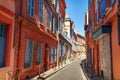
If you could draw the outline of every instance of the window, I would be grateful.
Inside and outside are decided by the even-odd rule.
[[[105,16],[106,12],[106,0],[100,0],[100,10],[101,18]]]
[[[112,6],[115,0],[111,0],[111,6]]]
[[[24,67],[27,68],[31,66],[32,64],[32,60],[34,48],[34,42],[30,40],[27,40],[26,49],[25,58]]]
[[[41,23],[43,23],[43,12],[44,0],[38,0],[40,1],[39,6],[39,18]]]
[[[37,59],[37,65],[39,65],[42,61],[42,44],[39,43],[38,46]]]
[[[58,23],[55,17],[54,20],[54,33],[55,35],[57,31]]]
[[[34,0],[28,0],[28,15],[30,16],[34,16]]]
[[[64,46],[65,44],[62,40],[61,42],[61,56],[64,56],[65,52],[65,47]]]
[[[46,21],[48,29],[52,30],[51,29],[52,21],[52,14],[48,6],[47,9],[47,21],[46,19],[47,23]]]
[[[92,0],[88,0],[88,4],[89,10],[92,4]]]
[[[51,48],[50,61],[51,63],[57,59],[55,59],[56,57],[56,51],[54,47],[51,47]]]
[[[5,65],[4,66],[5,62],[5,52],[4,54],[5,48],[5,42],[6,38],[5,40],[6,36],[6,24],[0,23],[0,67],[4,67]]]

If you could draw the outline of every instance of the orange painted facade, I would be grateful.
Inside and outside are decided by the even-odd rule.
[[[53,16],[57,19],[57,14],[55,10],[53,9],[55,8],[49,5],[53,4],[48,1],[49,0],[44,0],[43,15],[43,23],[40,22],[39,17],[39,6],[40,0],[34,0],[35,7],[34,8],[34,16],[30,16],[27,14],[28,8],[28,0],[17,0],[19,1],[15,3],[19,5],[15,6],[17,7],[17,11],[18,17],[16,20],[17,21],[16,25],[16,36],[15,40],[16,50],[16,56],[15,60],[16,65],[15,67],[21,70],[19,72],[20,78],[21,80],[25,80],[25,79],[34,77],[35,76],[39,74],[37,73],[41,73],[50,69],[56,66],[56,61],[53,61],[51,64],[50,60],[51,48],[52,47],[56,48],[57,46],[58,40],[57,42],[56,34],[52,33],[54,32],[50,30],[47,25],[47,8],[49,8]],[[32,64],[29,68],[25,68],[25,58],[26,52],[27,40],[32,40],[34,43],[34,50],[32,58]],[[38,65],[36,64],[37,52],[38,44],[39,42],[42,46],[42,54],[41,52],[42,58],[42,62]],[[50,26],[53,27],[53,26],[54,25]]]
[[[88,41],[88,46],[91,46],[92,50],[92,69],[94,73],[100,77],[104,77],[105,80],[119,80],[120,78],[120,71],[119,66],[120,68],[119,57],[120,49],[119,40],[120,42],[119,37],[120,33],[119,30],[120,28],[119,23],[119,17],[120,13],[119,6],[120,5],[119,0],[103,0],[104,1],[103,3],[104,4],[99,4],[102,3],[102,1],[100,3],[99,2],[99,1],[97,2],[97,0],[92,0],[91,3],[93,5],[89,6],[89,10],[88,12],[89,16],[88,21],[89,19],[89,26],[87,27],[85,27],[86,35],[86,37]],[[92,23],[91,24],[90,21],[91,15],[93,17]],[[100,33],[100,30],[102,30],[104,31]],[[104,60],[105,64],[101,62],[104,62],[101,60]],[[105,56],[105,53],[107,53],[107,56]],[[109,73],[107,72],[109,69]],[[104,6],[105,8],[105,9],[103,8]],[[101,11],[103,11],[105,11],[105,13],[104,12]],[[92,32],[89,31],[91,30]],[[105,14],[103,15],[103,13]],[[91,25],[92,24],[92,27]],[[90,35],[92,36],[89,36]],[[109,56],[111,57],[108,57]]]

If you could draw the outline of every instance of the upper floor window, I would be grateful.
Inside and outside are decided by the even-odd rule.
[[[33,59],[34,46],[34,42],[30,40],[27,40],[26,49],[25,57],[24,66],[26,68],[30,67],[32,64],[32,59],[33,61],[32,57]]]
[[[54,47],[51,47],[50,61],[51,63],[55,60],[55,56],[56,52]]]
[[[101,18],[105,16],[106,12],[106,0],[99,0],[100,4],[100,13],[101,15],[100,16]]]
[[[6,24],[0,23],[0,68],[5,66],[5,55],[6,57],[4,50],[5,52],[5,48],[6,34]]]
[[[111,0],[111,6],[112,6],[115,0]]]
[[[43,23],[43,12],[44,8],[43,10],[44,4],[44,0],[40,0],[39,5],[39,18],[41,23]]]
[[[53,29],[54,27],[54,34],[56,34],[58,25],[58,22],[55,17],[53,21],[54,22],[53,26],[54,25]]]
[[[51,31],[52,27],[51,29],[52,25],[52,14],[48,6],[47,8],[47,18],[46,22],[47,20],[46,24],[47,22],[47,26]]]
[[[88,0],[88,8],[89,10],[92,4],[92,0]]]
[[[28,15],[30,16],[34,16],[34,2],[36,1],[32,0],[28,0]]]
[[[38,47],[37,54],[37,64],[38,66],[41,62],[42,64],[42,44],[38,43]]]

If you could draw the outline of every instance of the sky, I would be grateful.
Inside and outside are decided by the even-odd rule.
[[[67,7],[66,10],[67,14],[68,13],[70,17],[74,22],[75,26],[75,30],[79,31],[81,35],[85,36],[84,35],[84,18],[86,11],[87,13],[88,7],[88,0],[65,0],[66,2]]]

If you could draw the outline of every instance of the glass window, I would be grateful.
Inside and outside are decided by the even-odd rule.
[[[55,56],[56,52],[54,47],[51,47],[50,61],[51,63],[55,60]]]
[[[27,68],[31,66],[32,65],[32,61],[34,48],[34,42],[30,40],[27,40],[26,49],[25,58],[24,67]]]
[[[57,22],[56,18],[54,18],[54,34],[56,34],[58,25],[58,20]]]
[[[37,65],[41,63],[42,61],[42,44],[39,43],[38,46],[37,59]]]
[[[5,46],[5,42],[6,38],[5,40],[6,34],[6,25],[2,23],[0,23],[0,68],[3,67],[4,67],[5,59],[5,52],[4,54]]]
[[[52,19],[52,14],[49,8],[47,6],[47,21],[46,19],[47,23],[46,21],[48,29],[50,29],[51,32]]]
[[[115,0],[111,0],[111,6],[112,6]]]
[[[101,18],[105,16],[106,10],[106,0],[101,0],[100,3],[100,8],[101,10],[100,9]]]
[[[30,16],[34,16],[34,0],[28,0],[28,15]]]
[[[44,0],[40,0],[39,7],[39,18],[41,23],[43,23],[43,12],[44,8],[43,10],[44,4]]]

